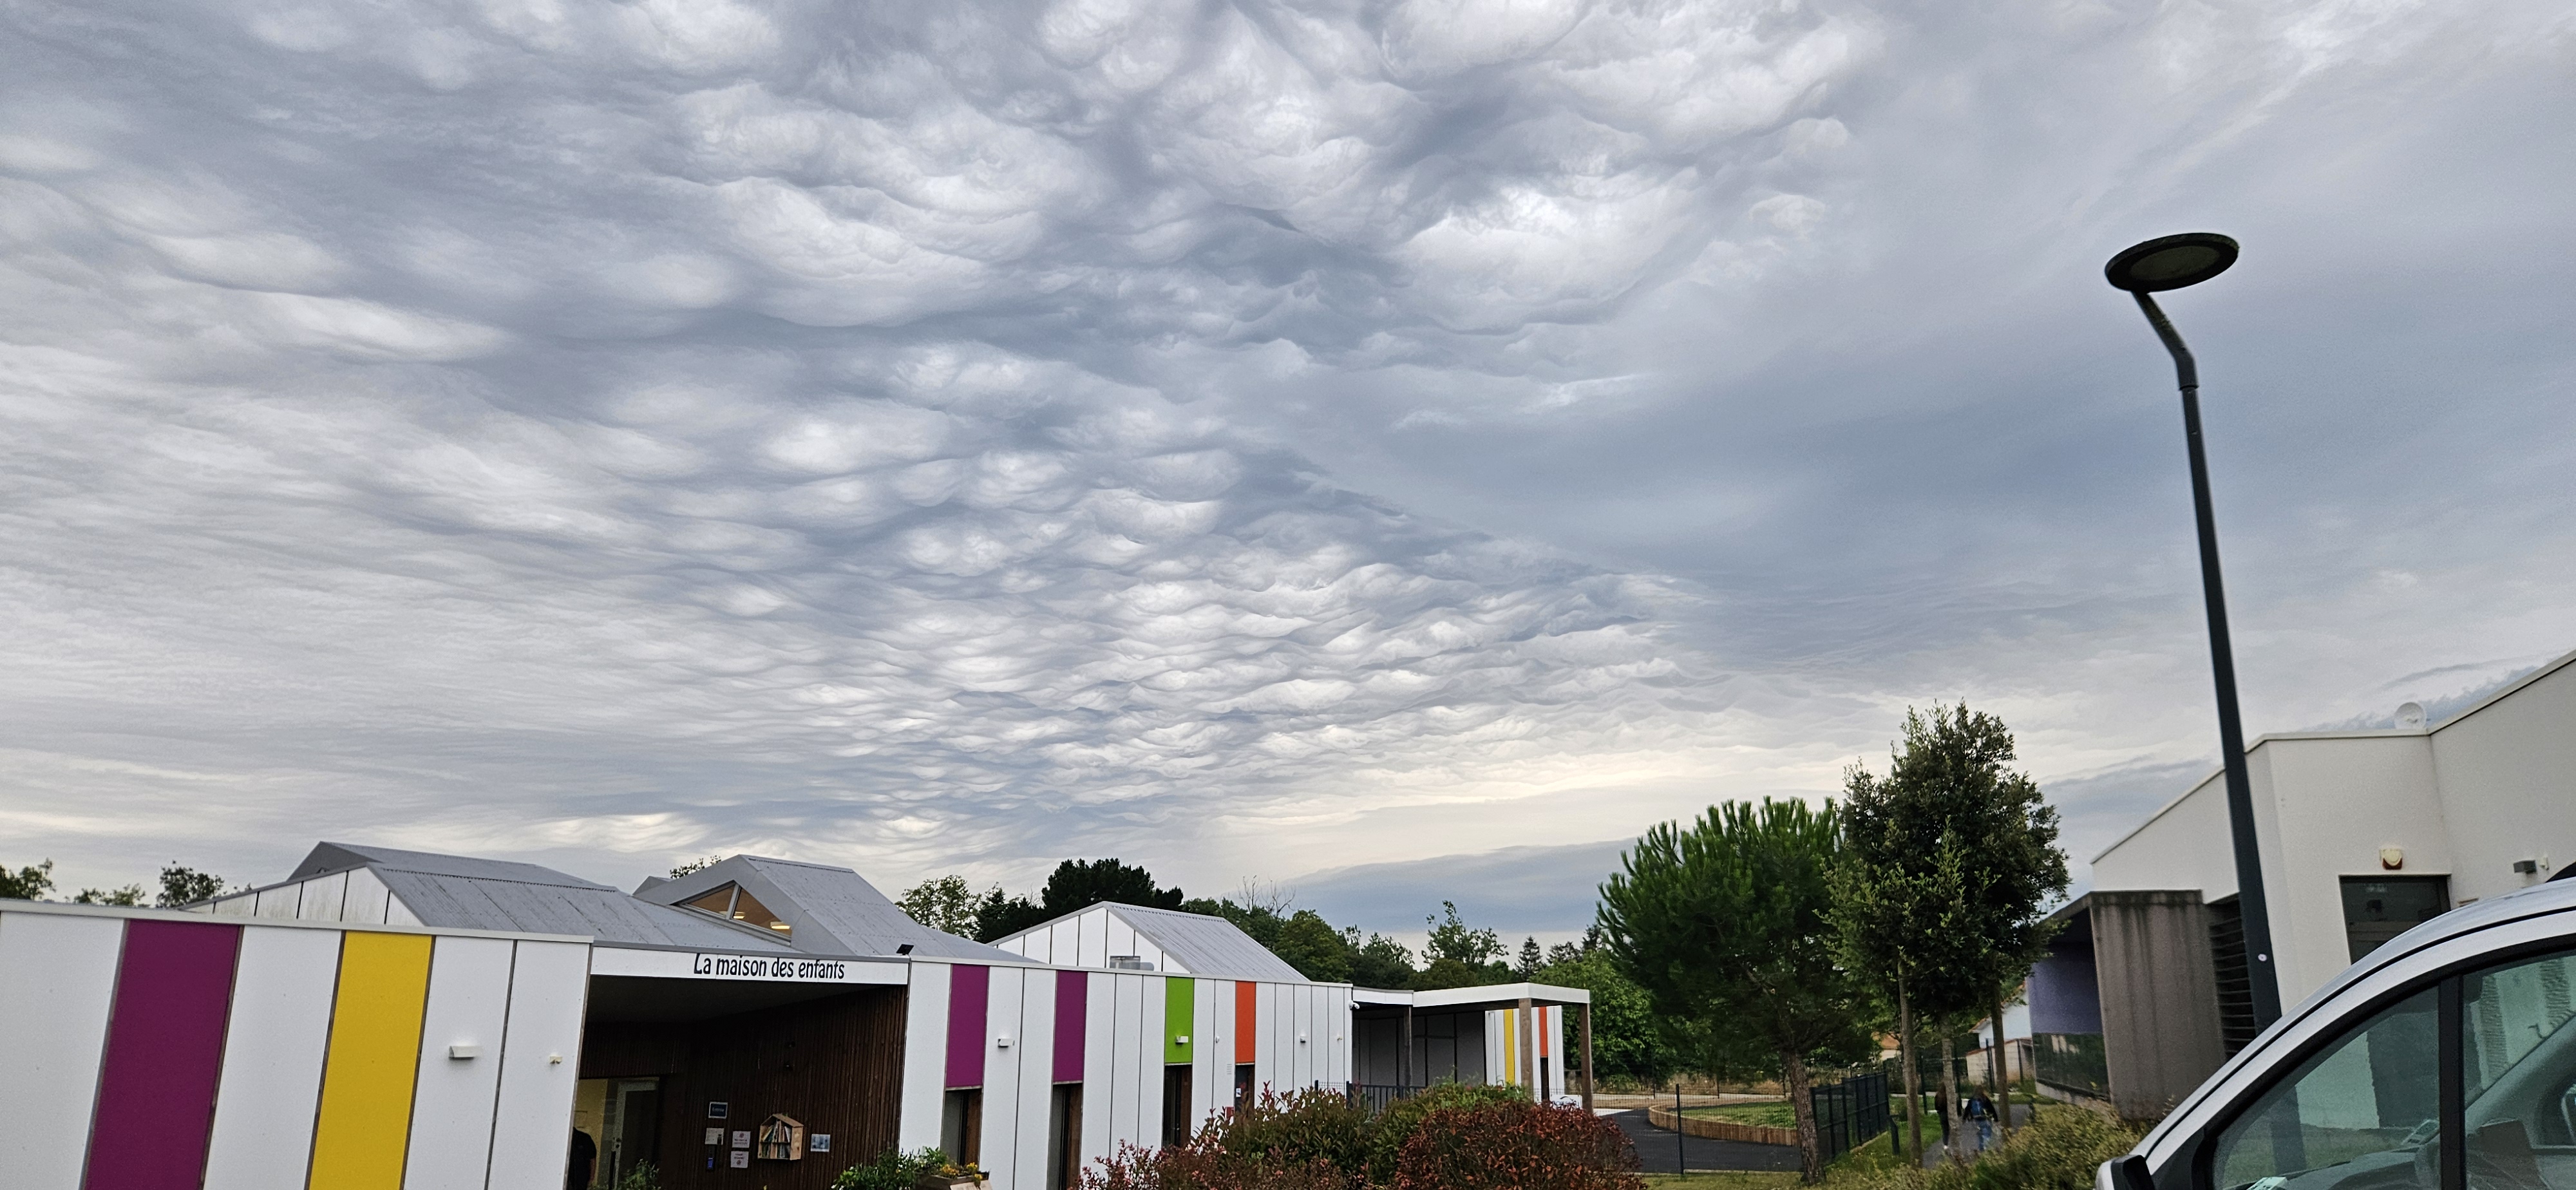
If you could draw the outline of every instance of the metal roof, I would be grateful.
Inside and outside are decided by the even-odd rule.
[[[1026,963],[1022,956],[920,925],[853,869],[739,854],[676,880],[649,879],[635,890],[635,897],[652,904],[674,906],[736,883],[791,927],[787,941],[795,950],[808,953],[865,956],[891,955],[907,944],[913,956]],[[694,910],[675,911],[703,917]]]
[[[1282,982],[1315,983],[1226,919],[1200,914],[1105,901],[1012,934],[1013,939],[1047,931],[1056,924],[1098,911],[1112,913],[1192,974]]]
[[[749,929],[715,918],[640,900],[608,886],[531,864],[323,842],[312,851],[286,884],[363,867],[374,873],[424,926],[589,936],[599,943],[686,948],[783,951],[793,949],[764,930]]]

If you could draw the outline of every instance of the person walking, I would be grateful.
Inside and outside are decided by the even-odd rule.
[[[1995,1107],[1981,1089],[1971,1093],[1965,1108],[1965,1115],[1975,1124],[1977,1139],[1977,1151],[1982,1154],[1991,1144],[1994,1130]]]

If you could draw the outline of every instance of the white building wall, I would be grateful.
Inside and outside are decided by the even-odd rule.
[[[992,1176],[991,1190],[1010,1190],[1022,1140],[1019,1125],[1021,1086],[1017,1051],[1023,1042],[1021,1013],[1026,969],[1015,967],[991,967],[986,1023],[981,1041],[984,1053],[980,1166]]]
[[[1016,1125],[1019,1134],[1010,1182],[994,1190],[1043,1190],[1049,1153],[1050,1119],[1054,1091],[1052,1061],[1054,1051],[1057,974],[1054,970],[1030,970],[1022,973],[1019,1033],[1011,1052],[1016,1055],[1016,1079],[1019,1101]]]
[[[479,1186],[487,1175],[494,1127],[502,1046],[511,992],[513,941],[501,937],[440,937],[433,942],[429,991],[425,1007],[404,1180],[405,1186]],[[451,1046],[472,1045],[479,1051],[470,1058],[451,1057]]]
[[[2260,778],[2284,836],[2296,843],[2265,848],[2266,872],[2283,1003],[2295,1004],[2351,964],[2341,889],[2341,877],[2383,875],[2379,851],[2384,845],[2404,848],[2404,867],[2391,875],[2449,875],[2450,846],[2434,785],[2430,740],[2419,732],[2359,738],[2275,737],[2256,750]],[[2213,839],[2213,850],[2227,850],[2225,833]]]
[[[951,967],[941,962],[916,961],[909,964],[909,982],[906,993],[906,1018],[897,1145],[907,1152],[940,1144],[946,1063]]]
[[[1083,1104],[1081,1152],[1086,1165],[1114,1154],[1116,1087],[1113,1058],[1115,1042],[1115,976],[1094,971],[1087,976]]]
[[[62,916],[25,912],[0,912],[0,1072],[0,1165],[11,1185],[34,1190],[71,1190],[81,1184],[95,1086],[98,1082],[122,942],[122,923],[114,918]]]
[[[2576,664],[2563,657],[2469,714],[2451,720],[2432,734],[2431,751],[2444,816],[2453,837],[2453,892],[2456,900],[2485,899],[2549,877],[2576,857],[2576,733]],[[2524,858],[2548,865],[2528,877],[2513,872],[2511,864]]]

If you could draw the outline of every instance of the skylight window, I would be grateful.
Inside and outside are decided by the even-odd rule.
[[[756,899],[733,883],[728,883],[699,897],[683,903],[684,907],[771,930],[783,936],[792,936],[792,927]]]

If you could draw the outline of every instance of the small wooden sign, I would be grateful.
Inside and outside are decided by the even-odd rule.
[[[806,1149],[806,1129],[801,1122],[782,1114],[772,1114],[765,1119],[759,1128],[755,1154],[760,1160],[799,1161],[804,1158]]]

